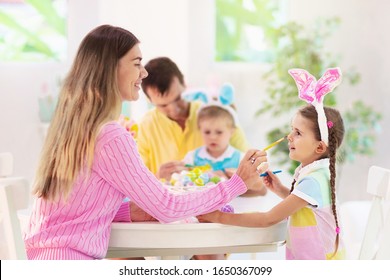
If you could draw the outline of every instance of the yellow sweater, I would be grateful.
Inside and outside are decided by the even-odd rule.
[[[203,145],[202,138],[197,126],[197,112],[201,104],[200,102],[191,102],[189,117],[186,122],[184,131],[177,123],[171,120],[155,108],[146,113],[139,124],[139,129],[137,139],[137,144],[139,152],[146,166],[156,175],[161,164],[174,160],[182,160],[188,152],[197,148]],[[241,128],[237,128],[230,141],[232,146],[244,152],[250,147]]]

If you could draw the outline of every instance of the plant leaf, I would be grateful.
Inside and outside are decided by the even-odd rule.
[[[58,33],[64,36],[66,35],[66,22],[64,18],[59,15],[53,5],[53,1],[49,0],[26,0],[27,4],[28,3],[36,9],[44,18],[48,25],[53,27]]]
[[[46,43],[39,39],[39,37],[32,33],[28,30],[19,24],[11,17],[5,13],[4,13],[0,11],[0,24],[4,25],[18,33],[26,38],[27,44],[31,45],[29,46],[33,48],[34,48],[39,52],[48,56],[49,57],[55,57],[55,55],[50,48]]]

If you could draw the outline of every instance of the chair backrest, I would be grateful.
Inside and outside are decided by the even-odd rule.
[[[0,178],[5,177],[11,176],[13,171],[13,157],[12,153],[6,152],[2,153],[0,153]]]
[[[19,219],[17,213],[18,210],[28,208],[29,204],[29,187],[27,181],[21,177],[0,178],[0,210],[2,215],[6,240],[8,247],[8,259],[27,259],[24,244],[22,237],[22,232]]]
[[[369,170],[367,186],[367,192],[373,195],[372,203],[367,223],[365,234],[363,238],[359,259],[390,259],[390,170],[376,166],[372,166]]]

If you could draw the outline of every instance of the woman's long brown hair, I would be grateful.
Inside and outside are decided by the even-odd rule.
[[[72,66],[65,80],[59,96],[59,101],[44,144],[34,184],[33,193],[46,199],[55,199],[61,196],[67,198],[78,175],[82,172],[88,173],[92,164],[96,138],[102,125],[119,117],[122,102],[117,83],[117,68],[119,60],[140,41],[132,33],[121,28],[108,25],[102,25],[91,31],[82,41]]]

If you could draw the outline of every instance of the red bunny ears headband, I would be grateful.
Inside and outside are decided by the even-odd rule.
[[[318,123],[320,131],[321,136],[321,140],[328,146],[328,128],[331,128],[333,124],[327,122],[325,112],[323,106],[323,100],[325,95],[333,91],[336,86],[340,84],[342,76],[340,68],[335,68],[327,69],[323,76],[317,81],[315,77],[305,70],[303,69],[291,69],[288,71],[295,81],[296,85],[297,85],[299,98],[314,106],[316,109],[318,117]]]

